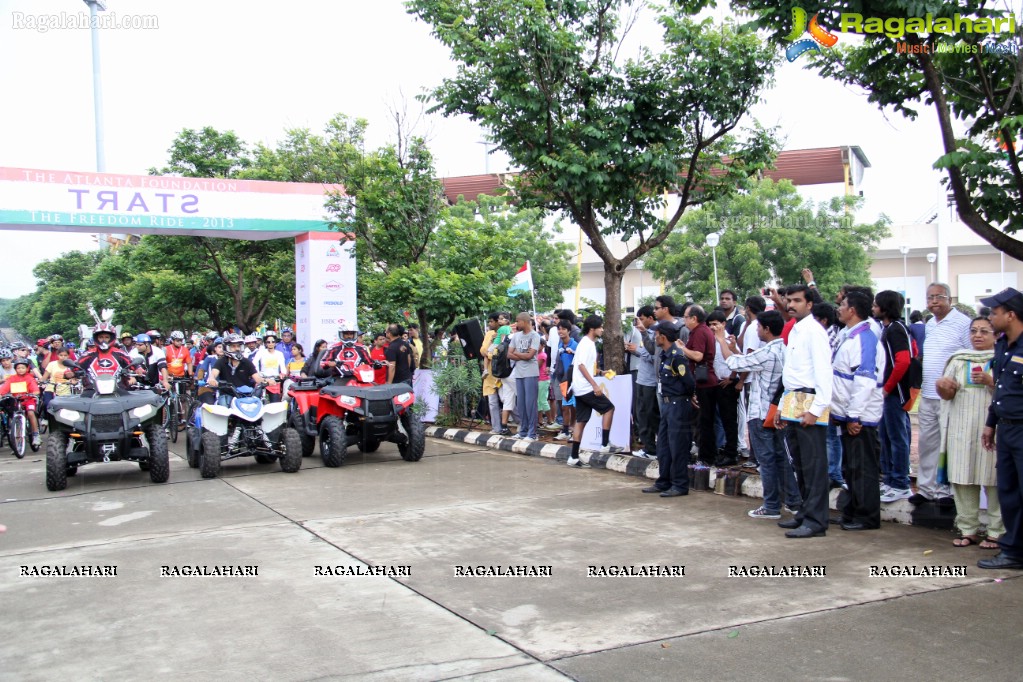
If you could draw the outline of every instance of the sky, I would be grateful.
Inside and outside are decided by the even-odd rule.
[[[207,126],[234,131],[248,143],[273,145],[288,128],[306,127],[319,131],[336,112],[369,119],[368,147],[385,145],[393,135],[390,111],[403,103],[415,113],[421,108],[414,98],[456,72],[446,50],[431,34],[428,26],[406,13],[400,0],[292,0],[286,3],[252,0],[107,0],[108,9],[122,20],[148,16],[159,25],[149,30],[107,28],[99,31],[107,172],[141,174],[166,162],[168,149],[179,130]],[[63,170],[96,170],[92,85],[91,37],[89,29],[32,30],[26,15],[88,12],[82,0],[0,0],[0,140],[0,166]],[[859,218],[870,221],[883,213],[899,224],[928,217],[938,198],[940,176],[930,165],[942,153],[934,111],[923,107],[916,122],[880,111],[858,92],[783,60],[774,84],[751,113],[763,124],[779,127],[786,150],[858,144],[870,162],[862,186],[866,202]],[[428,137],[440,177],[483,173],[487,168],[483,131],[466,118],[424,116],[418,130]],[[0,299],[34,291],[33,265],[67,250],[96,248],[89,235],[5,232],[5,253],[18,252],[25,256],[5,261]],[[657,34],[647,16],[630,35],[630,47],[656,44]],[[508,159],[499,153],[489,157],[489,172],[508,170]],[[817,201],[825,198],[820,189],[806,192]]]

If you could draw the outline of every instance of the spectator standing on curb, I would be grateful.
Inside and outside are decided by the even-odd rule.
[[[523,312],[518,314],[516,322],[518,331],[512,335],[508,355],[515,362],[509,379],[514,380],[516,388],[516,398],[520,406],[520,422],[517,438],[534,441],[537,437],[538,417],[538,396],[539,370],[537,358],[541,343],[540,334],[533,329],[530,313]]]
[[[713,369],[715,350],[715,342],[714,335],[706,324],[706,314],[701,306],[693,305],[688,309],[684,324],[689,328],[689,338],[683,351],[691,365],[690,369],[696,384],[696,397],[699,414],[699,460],[709,465],[718,463],[714,425],[716,413],[716,392],[718,381]],[[734,440],[731,444],[734,452],[735,445]]]
[[[870,324],[872,299],[862,292],[850,291],[838,308],[839,318],[845,326],[846,333],[833,361],[833,389],[831,407],[831,418],[838,423],[842,434],[843,472],[849,487],[847,501],[842,509],[841,528],[847,531],[860,531],[880,528],[879,447],[877,428],[882,416],[884,403],[880,381],[884,374],[885,355],[879,339]]]
[[[765,501],[759,508],[749,511],[748,516],[757,519],[780,519],[783,496],[788,508],[794,512],[802,506],[797,483],[783,443],[783,432],[765,421],[772,401],[781,383],[784,364],[785,346],[780,336],[785,323],[778,311],[764,311],[757,315],[757,329],[761,346],[745,354],[741,354],[736,344],[724,344],[725,332],[723,327],[717,334],[727,366],[733,371],[748,373],[752,380],[748,413],[748,422],[751,444],[758,460]]]
[[[950,288],[945,283],[933,283],[927,289],[927,306],[934,317],[927,323],[924,350],[922,355],[923,379],[918,417],[918,454],[917,493],[908,498],[916,506],[928,501],[935,501],[944,506],[954,505],[949,486],[945,483],[939,483],[940,436],[940,398],[936,388],[936,382],[942,375],[949,359],[955,352],[971,347],[969,336],[970,321],[965,315],[952,307]]]
[[[874,317],[883,325],[882,344],[885,353],[884,402],[883,416],[878,431],[880,446],[880,461],[882,476],[881,503],[890,503],[911,497],[909,473],[910,465],[911,423],[909,414],[904,407],[912,399],[908,372],[913,354],[913,337],[900,319],[904,306],[904,297],[898,292],[887,290],[876,294],[873,310]]]
[[[575,425],[573,429],[572,452],[567,462],[568,466],[576,468],[589,467],[578,458],[583,431],[594,410],[602,416],[601,442],[602,446],[597,452],[604,454],[616,454],[624,451],[623,447],[609,443],[610,433],[615,407],[604,393],[603,386],[595,381],[597,370],[597,352],[595,341],[603,335],[603,318],[597,315],[591,315],[584,320],[583,335],[576,350],[573,366],[572,392],[577,404]]]
[[[833,382],[830,346],[826,331],[812,316],[813,306],[822,301],[816,291],[805,285],[794,285],[788,289],[786,296],[788,314],[797,321],[791,330],[786,348],[782,380],[783,390],[813,394],[811,407],[799,416],[800,422],[786,424],[777,416],[775,422],[776,427],[784,426],[784,438],[799,484],[803,504],[794,519],[777,523],[787,530],[785,537],[799,539],[826,535],[829,519],[826,430],[817,424],[817,420],[831,404]]]
[[[499,435],[505,426],[502,422],[502,413],[499,392],[500,380],[494,377],[492,371],[492,356],[500,322],[500,314],[495,312],[488,316],[487,324],[488,328],[480,349],[480,353],[484,360],[482,395],[488,400],[488,407],[491,424],[491,434]]]
[[[656,440],[659,427],[659,408],[657,390],[659,362],[654,341],[656,320],[652,306],[647,305],[640,308],[636,318],[636,329],[640,331],[642,341],[638,344],[627,344],[625,349],[635,357],[638,370],[636,385],[638,399],[636,403],[637,430],[642,449],[632,455],[651,459],[656,457]]]

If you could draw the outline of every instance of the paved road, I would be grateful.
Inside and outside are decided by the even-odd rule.
[[[974,567],[980,550],[951,548],[949,533],[889,524],[875,533],[830,532],[827,538],[787,541],[773,523],[745,517],[752,500],[699,493],[671,501],[640,494],[638,480],[607,471],[573,470],[550,461],[430,440],[424,461],[405,464],[390,444],[335,471],[310,458],[298,474],[283,474],[274,466],[226,462],[222,479],[204,480],[179,457],[172,457],[171,483],[156,486],[128,463],[86,466],[61,494],[45,491],[41,452],[19,461],[0,450],[0,561],[0,679],[435,680],[649,680],[653,679],[1020,680],[1023,667],[1023,585],[1018,574],[982,572]],[[869,577],[870,565],[966,566],[966,577]],[[731,566],[825,566],[826,577],[727,577]],[[589,567],[684,565],[684,577],[586,577]],[[455,572],[500,566],[551,567],[551,577],[457,577]],[[21,576],[52,566],[116,566],[117,577]],[[258,575],[237,577],[159,576],[197,566],[257,567]],[[410,576],[340,576],[335,574],[368,566],[398,572],[407,565]]]

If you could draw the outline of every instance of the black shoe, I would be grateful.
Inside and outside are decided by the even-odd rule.
[[[784,534],[786,538],[800,539],[818,537],[822,537],[826,535],[826,530],[815,530],[810,527],[802,524],[801,526]]]
[[[656,486],[652,486],[642,489],[643,493],[651,494],[664,492],[669,489],[660,488]]]
[[[847,524],[852,523],[851,520],[847,520],[839,518],[829,518],[829,524],[834,525],[838,525],[843,526]]]
[[[688,495],[688,490],[683,490],[673,487],[667,490],[660,493],[660,497],[665,497],[663,498],[671,497],[684,496]]]
[[[1003,551],[993,557],[982,559],[977,562],[978,567],[985,569],[1014,569],[1018,570],[1023,569],[1023,559],[1017,559],[1006,556]]]
[[[778,522],[777,525],[782,528],[787,529],[794,529],[799,528],[802,524],[802,522],[795,519],[790,519]]]
[[[947,497],[942,497],[935,500],[935,504],[939,507],[944,508],[955,508],[955,503],[954,498],[950,496],[945,496]]]
[[[499,433],[499,435],[505,436],[509,436],[512,434],[511,433],[510,429],[506,426],[502,428],[502,429]]]
[[[861,531],[870,530],[875,528],[862,523],[856,522],[844,522],[840,524],[841,529],[847,531]]]
[[[915,493],[908,498],[907,498],[909,502],[915,506],[919,506],[927,502],[931,500],[920,493]]]
[[[714,462],[714,467],[726,467],[735,466],[737,462],[736,458],[732,457],[726,457],[722,456],[717,458]]]

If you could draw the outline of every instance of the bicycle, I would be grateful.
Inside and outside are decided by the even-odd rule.
[[[17,458],[22,459],[25,454],[25,445],[29,444],[33,452],[37,452],[40,446],[28,439],[28,422],[27,413],[23,403],[31,397],[27,394],[19,394],[14,397],[13,409],[8,417],[8,441]]]
[[[168,397],[169,413],[167,421],[167,425],[172,442],[177,442],[179,432],[184,430],[187,426],[188,418],[191,412],[193,403],[188,391],[191,381],[191,377],[170,377],[171,391]],[[184,384],[184,390],[181,389]]]

